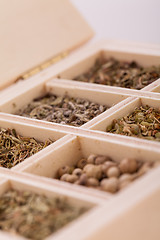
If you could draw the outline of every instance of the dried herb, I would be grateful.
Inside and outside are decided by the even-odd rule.
[[[74,80],[78,81],[94,83],[113,86],[128,88],[135,89],[139,90],[151,83],[160,78],[160,65],[156,66],[146,67],[140,66],[137,62],[133,61],[132,62],[122,61],[112,58],[106,59],[102,57],[102,58],[97,59],[94,65],[89,71],[74,78]]]
[[[142,106],[138,108],[137,108],[130,114],[120,119],[115,119],[111,122],[113,123],[107,127],[106,131],[112,133],[118,134],[135,137],[143,138],[149,140],[160,141],[160,109],[156,109],[152,107],[146,106]]]
[[[14,190],[10,190],[2,195],[0,198],[0,230],[7,231],[11,233],[18,234],[24,237],[35,240],[42,240],[68,223],[76,218],[87,210],[86,208],[78,208],[73,206],[64,198],[48,198],[45,196],[32,193],[28,192],[19,192]]]
[[[76,126],[80,126],[85,123],[92,119],[106,110],[107,108],[106,106],[91,102],[87,100],[78,98],[72,98],[68,96],[60,97],[58,97],[55,95],[48,94],[43,97],[42,97],[35,99],[25,107],[17,112],[17,114],[23,116],[52,122],[57,123],[66,124]]]
[[[29,157],[51,144],[52,142],[51,140],[47,140],[45,143],[36,141],[34,138],[26,137],[25,137],[18,135],[15,129],[5,129],[1,128],[0,131],[0,167],[11,168],[23,161],[27,158]]]
[[[87,159],[85,158],[80,159],[75,166],[68,166],[66,165],[58,169],[57,174],[57,179],[73,184],[85,186],[112,193],[115,193],[127,186],[132,182],[144,174],[148,172],[151,168],[155,167],[160,166],[160,163],[151,161],[146,162],[141,160],[137,160],[132,158],[122,158],[119,162],[115,161],[109,157],[100,155],[91,154]]]

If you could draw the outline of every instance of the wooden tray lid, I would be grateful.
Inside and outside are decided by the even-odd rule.
[[[0,3],[0,90],[13,82],[24,73],[65,51],[71,50],[89,40],[93,35],[93,31],[72,4],[67,0],[1,0]]]

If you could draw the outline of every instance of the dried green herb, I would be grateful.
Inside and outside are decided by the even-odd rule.
[[[130,114],[120,119],[115,119],[111,122],[113,123],[107,127],[106,131],[112,133],[118,134],[135,137],[143,138],[149,140],[151,140],[160,141],[160,109],[156,109],[152,107],[146,106],[142,106],[138,108],[137,108]]]
[[[143,67],[136,62],[134,61],[130,62],[124,61],[120,61],[116,59],[112,58],[106,59],[102,57],[102,58],[97,59],[94,65],[89,71],[74,78],[74,80],[78,81],[94,83],[113,86],[128,88],[135,89],[139,90],[151,83],[160,78],[160,65],[156,66],[147,67]]]
[[[34,138],[26,137],[25,137],[18,135],[15,129],[5,129],[1,128],[0,131],[0,167],[11,168],[23,161],[27,158],[29,157],[51,144],[52,142],[51,140],[47,140],[45,143],[36,141]]]
[[[111,157],[107,156],[100,155],[90,154],[88,158],[83,158],[78,161],[75,166],[68,166],[66,165],[58,169],[56,178],[63,181],[74,184],[89,187],[100,190],[112,193],[115,193],[127,186],[132,182],[137,179],[141,176],[146,173],[152,168],[160,166],[160,161],[147,161],[137,160],[131,157],[127,158],[123,158],[119,161],[115,161]]]
[[[87,210],[86,208],[78,208],[73,206],[69,203],[67,199],[63,198],[48,198],[45,196],[32,193],[28,192],[19,192],[14,190],[10,190],[2,195],[0,198],[0,230],[7,231],[11,233],[15,233],[27,238],[35,240],[42,240],[65,225],[79,216]]]
[[[55,95],[48,94],[44,96],[36,99],[35,99],[25,107],[17,112],[16,114],[23,116],[52,122],[57,123],[66,124],[76,126],[80,126],[92,119],[103,112],[107,109],[107,106],[102,105],[88,101],[88,100],[77,98],[76,99],[68,96],[60,97],[58,97]]]

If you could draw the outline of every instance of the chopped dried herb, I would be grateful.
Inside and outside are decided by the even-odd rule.
[[[93,67],[92,67],[86,72],[74,78],[74,80],[78,81],[94,83],[113,86],[128,88],[140,90],[149,84],[160,78],[160,65],[147,67],[144,67],[134,61],[129,62],[125,61],[120,61],[116,59],[112,58],[106,59],[102,57],[102,58],[97,59]]]
[[[75,207],[70,204],[66,198],[48,198],[45,196],[29,192],[19,192],[15,190],[10,190],[2,195],[0,198],[0,230],[7,231],[11,233],[18,234],[24,237],[35,240],[42,240],[68,223],[75,219],[88,209],[81,207]]]
[[[91,102],[87,100],[78,98],[74,98],[67,96],[61,97],[60,95],[59,97],[55,95],[48,94],[44,96],[36,99],[35,99],[25,107],[24,108],[19,110],[16,114],[23,116],[52,122],[57,123],[66,124],[76,126],[80,126],[92,119],[103,112],[107,109],[107,106]]]

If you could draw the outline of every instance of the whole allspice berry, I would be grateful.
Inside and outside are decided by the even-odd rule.
[[[102,189],[102,190],[112,193],[114,193],[118,191],[118,179],[114,177],[112,177],[108,179],[103,179],[100,184]]]
[[[82,175],[83,172],[82,169],[78,168],[75,168],[72,173],[74,175],[78,176],[78,177]]]
[[[87,164],[87,160],[85,159],[80,159],[77,164],[77,167],[81,169],[83,169],[86,164]]]
[[[84,171],[88,177],[91,177],[99,179],[102,177],[102,173],[101,166],[97,166],[92,164],[88,164],[84,167],[83,171],[84,169]]]
[[[138,168],[138,164],[136,160],[131,158],[126,158],[124,159],[120,162],[119,167],[122,173],[132,173],[136,172]]]
[[[118,178],[120,174],[120,171],[118,167],[114,166],[112,167],[111,167],[108,169],[106,174],[109,178],[114,177]]]
[[[99,181],[95,178],[88,178],[87,182],[87,186],[91,187],[95,187],[99,186]]]
[[[67,179],[66,177],[66,182],[73,183],[78,180],[78,176],[72,174],[68,174]]]
[[[106,163],[107,157],[103,156],[97,156],[95,160],[95,165],[99,165],[104,163],[105,161]]]
[[[89,157],[87,159],[87,163],[90,164],[94,164],[95,162],[96,157],[97,159],[97,155],[93,154],[89,155]]]
[[[71,167],[67,166],[62,166],[64,167],[59,168],[58,173],[59,178],[61,178],[61,176],[67,173],[71,173]]]
[[[116,163],[115,163],[111,161],[106,161],[102,166],[102,171],[105,175],[106,174],[108,169],[111,167],[116,166]]]
[[[80,176],[79,181],[79,183],[77,184],[82,185],[86,185],[87,183],[88,178],[86,174],[84,173]]]

